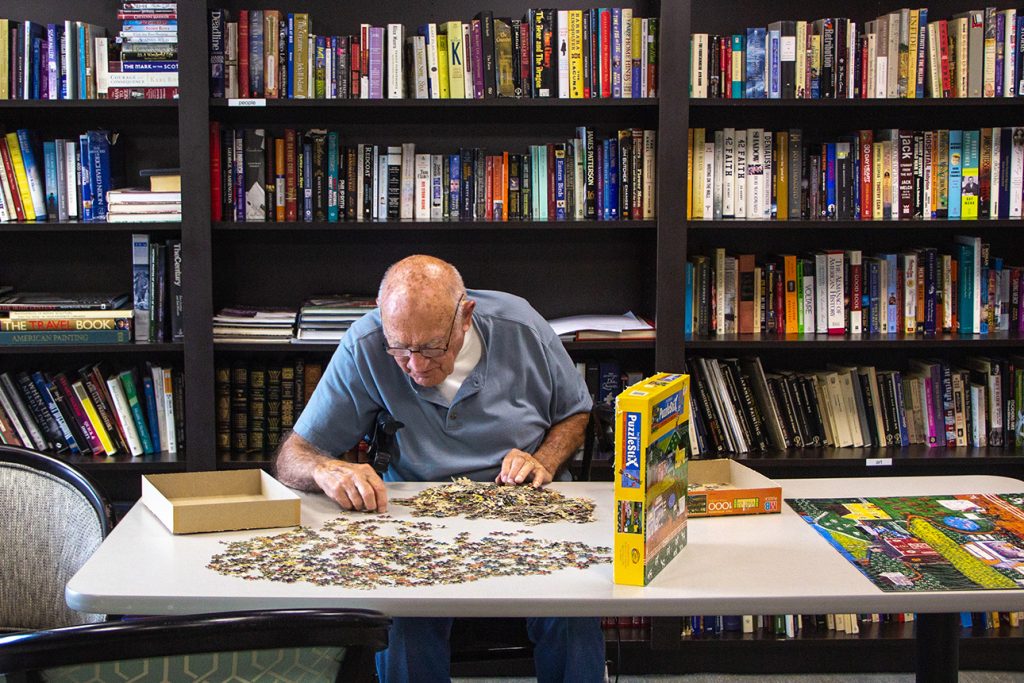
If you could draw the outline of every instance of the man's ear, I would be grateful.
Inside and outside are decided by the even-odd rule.
[[[468,330],[471,323],[472,314],[475,309],[475,300],[469,299],[467,298],[463,304],[463,329]]]

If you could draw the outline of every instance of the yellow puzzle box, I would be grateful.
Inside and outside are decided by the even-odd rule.
[[[687,536],[687,458],[690,448],[688,428],[689,412],[689,375],[660,373],[627,388],[616,398],[615,449],[615,525],[613,558],[615,583],[645,586],[685,547]]]

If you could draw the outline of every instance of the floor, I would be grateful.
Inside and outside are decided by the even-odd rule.
[[[618,683],[914,683],[914,674],[899,673],[897,674],[824,674],[763,676],[755,675],[703,674],[680,675],[622,676],[618,678]],[[960,672],[959,683],[1024,683],[1024,672]],[[454,678],[452,683],[527,683],[535,679],[526,678]]]

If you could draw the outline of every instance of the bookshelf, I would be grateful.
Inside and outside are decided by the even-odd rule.
[[[384,268],[407,253],[431,253],[456,263],[470,287],[503,289],[527,297],[547,318],[593,311],[619,313],[629,310],[672,317],[675,300],[658,293],[681,279],[682,244],[663,233],[663,221],[561,221],[555,222],[413,221],[243,223],[206,221],[212,265],[208,275],[204,317],[233,302],[297,306],[304,297],[321,292],[374,292]],[[579,125],[593,126],[602,135],[621,127],[670,128],[686,110],[678,91],[653,99],[614,100],[510,99],[464,100],[267,100],[259,106],[239,107],[224,99],[187,100],[182,90],[183,116],[205,122],[194,130],[191,146],[198,169],[207,167],[206,121],[216,121],[227,127],[259,126],[279,134],[282,127],[340,129],[344,140],[355,142],[413,142],[430,152],[477,146],[486,149],[517,149],[566,137]],[[456,17],[466,19],[482,9],[493,9],[496,15],[521,16],[531,5],[527,2],[503,2],[496,5],[457,0],[432,8],[387,0],[372,7],[342,7],[326,2],[305,3],[301,9],[310,15],[318,33],[352,33],[363,21],[377,25],[399,20],[408,28]],[[652,344],[571,343],[569,353],[581,358],[623,353],[647,371],[654,370],[656,354],[665,353],[662,363],[680,365],[683,340],[679,337]],[[285,355],[327,358],[334,345],[300,345],[220,344],[198,362],[204,383],[216,364],[246,357],[278,358]],[[683,166],[661,173],[673,155],[686,154],[676,133],[658,143],[658,197],[671,197],[683,181]],[[620,4],[644,16],[659,16],[662,22],[683,21],[683,15],[667,17],[677,9],[639,0]],[[678,70],[687,41],[662,37],[659,71],[673,68],[666,55],[675,50]],[[244,266],[272,260],[276,263],[280,277],[252,280]],[[205,7],[288,9],[285,4],[211,1]],[[191,208],[209,216],[209,189],[197,182]],[[213,450],[213,424],[189,433]],[[585,8],[586,2],[568,2],[563,8]],[[658,215],[673,211],[659,200]],[[246,463],[224,462],[222,467],[242,467]],[[202,454],[204,468],[217,465]],[[659,244],[670,253],[658,253]]]
[[[860,21],[903,6],[893,0],[862,4],[825,0],[810,8],[796,1],[624,0],[616,4],[660,19],[659,87],[657,99],[620,100],[504,99],[478,100],[268,100],[264,106],[240,107],[208,96],[207,9],[214,7],[299,9],[299,4],[269,0],[179,1],[179,33],[188,48],[179,53],[179,101],[0,101],[0,117],[8,130],[27,126],[55,136],[101,125],[124,133],[134,146],[126,170],[130,178],[141,167],[181,166],[184,197],[182,224],[109,225],[104,223],[0,224],[0,279],[24,289],[46,289],[74,274],[75,288],[125,288],[130,281],[130,233],[181,236],[184,251],[185,343],[1,349],[0,369],[153,357],[182,365],[187,379],[187,449],[176,456],[80,462],[116,500],[133,500],[139,496],[140,473],[262,466],[267,463],[217,462],[214,371],[220,361],[330,355],[334,345],[213,344],[210,320],[216,310],[229,304],[298,305],[304,297],[317,293],[374,291],[386,266],[410,253],[430,253],[454,262],[470,287],[503,289],[526,297],[547,317],[632,310],[657,317],[656,342],[566,344],[574,359],[615,357],[643,371],[682,369],[686,353],[712,356],[759,355],[779,367],[821,367],[837,358],[909,357],[1021,352],[1018,336],[836,339],[823,336],[686,338],[683,332],[684,265],[688,256],[718,246],[760,253],[830,247],[896,248],[934,233],[949,237],[961,231],[982,235],[1001,253],[1019,254],[1019,221],[904,221],[686,221],[687,128],[691,127],[754,126],[837,133],[862,127],[910,127],[1024,124],[1018,100],[691,100],[688,95],[690,32],[726,33],[784,18],[852,15]],[[439,150],[470,146],[502,148],[565,138],[579,124],[607,132],[623,125],[657,129],[657,219],[652,221],[271,223],[211,222],[208,125],[213,121],[240,127],[343,129],[351,141],[434,143]],[[1001,449],[915,449],[824,449],[763,454],[744,458],[744,462],[775,477],[988,472],[1024,477],[1024,459]],[[483,8],[517,17],[536,4],[525,0],[447,0],[439,5],[387,0],[364,4],[314,0],[300,4],[324,31],[353,32],[361,22],[401,21],[407,26],[471,16]],[[6,17],[44,22],[75,18],[116,29],[116,2],[84,0],[71,9],[65,2],[13,0],[3,8]],[[714,664],[731,657],[708,645],[670,640],[670,650],[652,659],[668,662],[688,658],[692,645]],[[884,630],[862,633],[860,640],[883,662],[888,642],[907,638]],[[965,0],[929,4],[936,17],[969,8]],[[841,646],[819,660],[827,663],[850,653],[848,638],[828,640]],[[763,640],[741,648],[751,663],[761,656]],[[568,0],[557,7],[575,10],[595,5],[583,0]],[[892,465],[866,468],[867,458],[891,458]],[[653,664],[646,648],[635,660],[649,672]],[[780,645],[801,654],[807,644],[800,639]],[[1020,643],[1020,632],[991,637]],[[999,0],[999,8],[1020,4]]]
[[[802,129],[807,137],[825,139],[865,128],[899,128],[922,129],[1021,125],[1019,99],[712,99],[688,98],[689,126],[709,129],[759,127],[768,130]],[[714,247],[724,247],[729,254],[802,253],[819,249],[862,249],[864,254],[896,250],[923,243],[950,243],[956,234],[979,235],[1010,262],[1019,257],[1019,221],[988,219],[968,221],[942,220],[868,221],[858,220],[691,220],[686,223],[687,255],[710,254]],[[984,336],[950,334],[910,337],[865,334],[854,338],[822,335],[732,335],[688,338],[684,342],[687,355],[720,357],[759,355],[767,369],[823,370],[827,363],[880,365],[904,369],[909,358],[936,357],[949,362],[974,354],[1006,355],[1020,352],[1024,342],[1017,333],[996,333]],[[771,476],[814,476],[816,472],[842,476],[882,474],[995,471],[1019,478],[1024,472],[1024,462],[1012,449],[992,448],[909,448],[867,449],[825,448],[743,455],[743,462]],[[815,20],[820,17],[849,17],[860,25],[906,4],[881,1],[854,6],[827,0],[810,8],[799,2],[764,3],[742,0],[727,3],[728,11],[714,11],[718,5],[702,0],[689,2],[693,33],[731,35],[751,26],[764,26],[781,19]],[[948,1],[928,4],[929,21],[945,18],[974,7],[971,3]],[[885,458],[892,465],[868,468],[864,464],[871,458]],[[996,3],[997,10],[1019,6],[1014,3]]]

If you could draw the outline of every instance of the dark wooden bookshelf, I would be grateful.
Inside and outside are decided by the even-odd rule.
[[[184,343],[127,343],[93,344],[39,345],[22,345],[16,346],[0,345],[0,355],[13,354],[48,355],[71,354],[96,354],[137,355],[175,353],[181,353],[184,349]]]
[[[147,232],[181,232],[181,222],[148,222],[114,223],[99,221],[34,221],[32,222],[12,222],[0,223],[0,232],[6,233],[61,232],[116,232],[130,233]]]
[[[913,671],[915,665],[914,622],[879,623],[861,621],[858,634],[816,629],[799,632],[793,638],[761,631],[753,633],[728,632],[686,637],[681,636],[683,620],[679,618],[659,618],[654,620],[650,643],[623,643],[622,673],[689,673],[723,670],[723,661],[728,661],[728,671],[738,673],[763,674],[768,660],[772,670],[794,673],[872,673]],[[961,628],[959,645],[961,669],[1018,671],[1024,667],[1024,628],[1002,624],[997,629]]]
[[[111,110],[126,109],[159,110],[163,109],[176,110],[178,106],[178,100],[145,100],[139,99],[131,100],[84,99],[62,100],[47,100],[43,99],[13,100],[0,100],[0,111],[11,109],[28,109],[33,111],[48,110],[58,110],[76,114],[80,110]]]
[[[889,99],[872,98],[856,99],[747,99],[691,98],[690,103],[691,109],[741,108],[770,110],[765,114],[770,116],[772,110],[790,110],[794,108],[831,109],[852,109],[867,114],[865,110],[912,109],[935,109],[939,110],[964,107],[977,108],[984,110],[994,110],[1008,108],[1014,110],[1019,108],[1019,98],[947,98]]]
[[[528,110],[542,108],[605,109],[625,108],[632,109],[657,109],[658,98],[610,99],[521,98],[471,99],[413,99],[409,98],[395,99],[302,99],[272,98],[259,101],[264,104],[243,106],[232,105],[233,100],[210,98],[210,111],[219,114],[221,109],[241,110],[246,109],[283,108],[396,109],[412,109],[416,110],[435,109],[450,110],[523,109]]]
[[[658,222],[647,220],[606,220],[522,221],[482,221],[434,220],[430,221],[400,220],[385,220],[381,221],[347,221],[329,222],[317,221],[309,222],[299,221],[277,222],[216,222],[211,225],[217,231],[362,231],[385,230],[389,231],[414,230],[457,231],[462,230],[498,230],[502,231],[535,230],[655,230]]]
[[[687,349],[702,352],[706,351],[739,349],[749,353],[763,349],[782,350],[802,350],[895,349],[928,352],[938,349],[971,350],[1002,348],[1009,350],[1018,349],[1024,344],[1024,339],[1016,333],[1001,331],[986,335],[966,335],[943,333],[930,336],[909,336],[874,334],[850,335],[807,334],[787,335],[765,334],[734,334],[712,337],[687,337],[686,342]]]
[[[301,353],[333,353],[339,345],[335,342],[311,343],[293,343],[287,344],[250,342],[252,343],[215,342],[215,348],[217,352],[231,352],[242,353],[261,352],[282,354]],[[570,351],[589,351],[613,353],[617,351],[630,350],[654,350],[655,346],[654,340],[640,340],[636,341],[570,341],[564,342],[565,348]]]
[[[121,471],[141,474],[183,471],[186,458],[184,453],[180,452],[172,454],[165,452],[134,457],[126,456],[95,457],[89,456],[57,456],[61,459],[87,471],[94,472],[100,471],[107,472]]]
[[[707,230],[717,231],[734,230],[769,230],[788,231],[793,230],[816,231],[849,230],[947,230],[968,233],[975,230],[996,229],[1012,230],[1016,228],[1024,228],[1024,221],[1017,219],[948,220],[944,219],[928,220],[919,219],[894,221],[809,219],[805,220],[765,220],[722,219],[718,220],[691,220],[687,228],[692,231]]]
[[[225,470],[267,469],[268,470],[272,469],[274,461],[270,458],[265,460],[234,461],[222,460],[218,461],[218,469]]]
[[[1011,448],[931,448],[919,444],[900,448],[836,448],[830,447],[793,449],[736,455],[733,458],[771,478],[833,477],[954,475],[975,474],[990,474],[1019,478],[1024,475],[1024,454]]]

